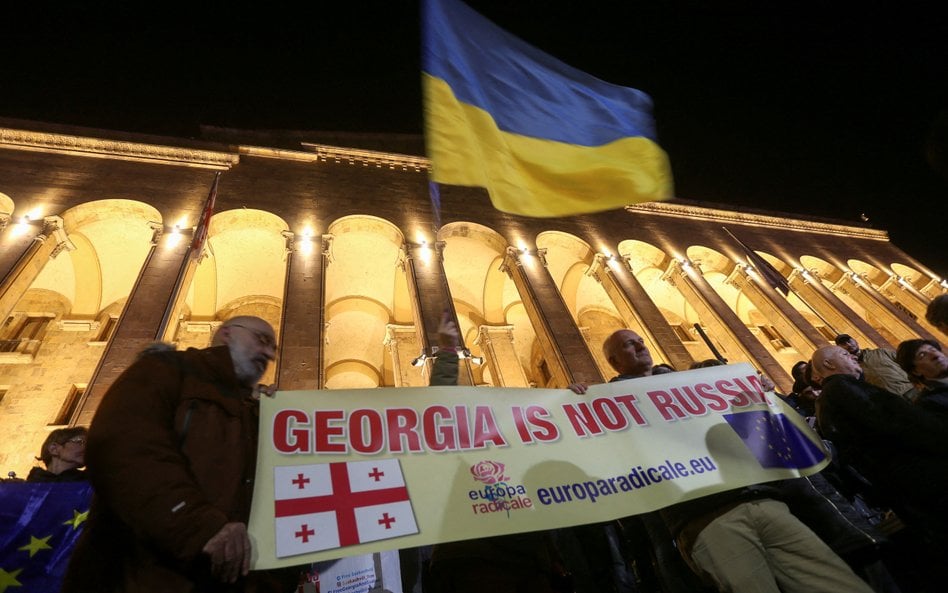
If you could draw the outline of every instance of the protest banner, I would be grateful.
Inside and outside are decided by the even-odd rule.
[[[333,391],[283,392],[262,401],[260,443],[254,499],[249,528],[254,541],[254,569],[269,568],[450,541],[592,523],[650,511],[682,501],[751,484],[815,473],[828,463],[820,440],[797,414],[772,393],[766,395],[752,366],[742,363],[592,386],[582,397],[568,390],[443,387]]]

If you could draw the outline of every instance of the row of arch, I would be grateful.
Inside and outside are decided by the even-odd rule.
[[[609,250],[598,251],[579,236],[560,231],[540,232],[531,244],[512,245],[498,232],[470,221],[445,224],[434,237],[409,237],[390,221],[368,215],[348,216],[329,223],[323,236],[293,235],[287,222],[269,212],[242,208],[213,215],[206,249],[176,307],[178,315],[165,336],[182,346],[207,344],[209,327],[233,315],[256,314],[281,327],[288,255],[323,258],[322,289],[311,296],[324,308],[324,328],[311,328],[323,336],[322,388],[342,388],[425,384],[424,367],[411,366],[423,349],[406,257],[421,258],[415,265],[440,266],[467,349],[485,364],[472,366],[475,385],[546,386],[556,383],[528,312],[530,304],[510,275],[511,258],[519,265],[541,265],[546,269],[604,378],[612,374],[600,352],[601,342],[615,329],[630,326],[646,338],[658,363],[709,358],[718,352],[732,361],[746,360],[761,367],[758,346],[749,347],[747,337],[709,318],[721,315],[715,304],[723,302],[769,356],[785,369],[837,333],[850,333],[868,345],[888,346],[931,329],[919,313],[932,297],[945,291],[944,283],[907,264],[893,261],[886,267],[851,259],[844,268],[817,254],[802,254],[791,263],[764,252],[755,252],[765,263],[731,258],[715,246],[691,245],[678,255],[641,239],[624,239]],[[117,317],[162,232],[164,248],[182,248],[191,237],[165,222],[154,206],[130,200],[101,200],[80,205],[45,221],[44,234],[58,224],[62,232],[47,247],[49,258],[8,314],[43,301],[64,319]],[[639,286],[688,354],[672,359],[653,318],[635,314],[643,301],[610,278],[618,272]],[[772,267],[791,288],[786,294],[768,288],[763,265]],[[3,233],[36,232],[35,220],[12,221]]]

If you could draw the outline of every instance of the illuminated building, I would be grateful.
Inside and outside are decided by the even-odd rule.
[[[0,467],[25,475],[49,429],[64,424],[88,424],[106,388],[145,346],[157,339],[202,348],[220,323],[233,315],[258,315],[274,324],[281,349],[266,379],[288,390],[424,385],[440,317],[446,309],[457,317],[463,340],[462,384],[518,387],[562,387],[573,381],[600,382],[613,376],[600,351],[602,340],[618,327],[630,327],[643,336],[655,359],[680,369],[717,351],[731,362],[748,361],[789,391],[788,368],[839,333],[851,334],[864,346],[894,347],[902,339],[936,334],[923,318],[929,299],[946,291],[945,281],[891,243],[883,230],[775,213],[753,213],[683,201],[638,205],[622,210],[567,219],[526,219],[495,211],[481,189],[443,187],[437,212],[429,197],[426,159],[394,152],[306,143],[243,141],[200,142],[0,121],[0,416],[5,436],[0,447]],[[217,171],[223,172],[208,240],[200,257],[191,257],[191,239]],[[771,265],[791,289],[785,296],[766,278]],[[741,243],[761,257],[755,262]]]

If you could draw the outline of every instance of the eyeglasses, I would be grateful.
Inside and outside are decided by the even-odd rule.
[[[244,329],[255,335],[260,345],[278,350],[278,347],[276,341],[270,334],[263,332],[241,324],[231,324],[226,327],[236,327]]]
[[[78,436],[66,440],[63,444],[70,443],[72,443],[82,445],[86,444],[87,440],[85,437]]]

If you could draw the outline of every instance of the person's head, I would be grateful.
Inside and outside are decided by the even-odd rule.
[[[633,331],[627,329],[623,329],[615,332],[608,337],[603,345],[603,353],[610,365],[621,375],[634,376],[634,377],[650,375],[653,362],[649,351],[641,337]]]
[[[847,334],[841,334],[836,337],[834,341],[836,345],[844,349],[850,353],[857,356],[859,355],[860,349],[856,340]]]
[[[795,363],[791,368],[791,375],[794,380],[803,380],[805,372],[805,368],[808,363],[802,360]]]
[[[658,363],[652,367],[651,375],[657,375],[671,373],[676,371],[671,365],[664,363]]]
[[[265,320],[251,316],[238,316],[230,319],[223,323],[216,333],[212,341],[213,346],[226,345],[229,350],[237,379],[245,386],[254,388],[265,372],[269,363],[274,360],[277,347],[273,328]]]
[[[808,362],[803,369],[803,378],[805,385],[815,389],[820,389],[820,381],[813,378],[813,367],[811,362]]]
[[[798,394],[808,387],[808,383],[806,379],[808,361],[799,361],[791,367],[791,375],[794,380],[792,392]]]
[[[717,366],[722,366],[725,364],[723,362],[717,359],[705,359],[705,360],[693,362],[690,366],[688,370],[692,370]]]
[[[88,430],[84,427],[71,427],[56,429],[49,433],[41,448],[40,455],[37,459],[42,461],[50,472],[57,474],[67,470],[81,467],[85,465],[84,456]]]
[[[898,347],[896,353],[896,361],[914,382],[920,383],[925,380],[942,379],[948,376],[948,357],[943,353],[940,345],[937,341],[924,339],[913,339],[902,342]]]
[[[926,311],[926,320],[931,324],[939,329],[943,333],[948,334],[948,294],[943,294],[933,299],[929,304]]]
[[[856,378],[860,377],[862,370],[856,359],[855,355],[839,346],[824,346],[815,351],[810,363],[811,376],[813,380],[820,383],[827,378],[834,375],[848,375]]]

